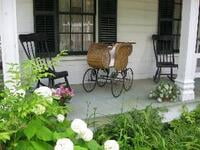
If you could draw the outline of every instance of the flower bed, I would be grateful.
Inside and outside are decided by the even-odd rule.
[[[107,141],[104,146],[99,145],[93,138],[93,131],[89,129],[87,125],[83,120],[77,119],[71,122],[64,117],[67,112],[67,106],[60,106],[59,102],[55,101],[52,96],[53,94],[52,90],[47,87],[40,87],[32,93],[27,93],[24,89],[16,90],[6,90],[4,93],[4,98],[0,102],[1,111],[0,109],[0,137],[1,149],[6,148],[6,149],[21,150],[59,150],[103,150],[103,146],[105,150],[113,149],[113,143],[115,142],[115,146],[114,150],[118,150],[119,146],[117,142],[113,140],[111,141]]]

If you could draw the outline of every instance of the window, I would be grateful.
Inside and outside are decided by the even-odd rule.
[[[175,40],[174,43],[174,48],[175,52],[179,52],[180,42],[181,23],[182,3],[182,0],[159,0],[159,10],[158,27],[158,34],[165,35],[173,35]]]
[[[90,44],[95,41],[95,12],[96,0],[34,0],[34,12],[35,28],[35,32],[43,32],[47,33],[48,37],[48,45],[51,53],[55,54],[59,51],[64,50],[69,50],[69,55],[77,55],[86,54]]]
[[[59,30],[58,34],[59,44],[59,50],[69,50],[69,54],[75,54],[73,55],[80,54],[86,54],[87,51],[89,47],[89,45],[95,41],[95,0],[59,0],[58,11],[58,18]]]
[[[116,42],[117,40],[117,0],[99,0],[99,42],[112,43]]]

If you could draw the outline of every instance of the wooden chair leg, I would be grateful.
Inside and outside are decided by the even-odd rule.
[[[40,86],[40,80],[38,80],[36,87],[37,88],[41,87]]]
[[[157,83],[160,79],[162,69],[160,66],[159,68],[157,80]]]
[[[54,86],[54,79],[49,79],[48,87],[53,88]]]
[[[156,82],[157,83],[160,79],[161,73],[161,69],[162,68],[158,67],[154,77],[154,82]]]
[[[158,80],[157,79],[158,74],[159,70],[159,68],[157,68],[156,72],[153,78],[154,81]]]
[[[174,82],[175,77],[174,79],[173,67],[171,67],[171,72],[170,70],[171,77],[171,81]]]
[[[67,76],[64,77],[66,85],[69,89],[71,89],[71,88],[68,81]]]

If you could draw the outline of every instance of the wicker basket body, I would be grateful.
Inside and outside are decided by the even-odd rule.
[[[91,45],[88,51],[87,58],[88,65],[93,68],[98,69],[104,69],[109,67],[110,57],[108,45],[100,43],[95,43]]]
[[[131,55],[132,51],[132,44],[128,43],[119,43],[116,48],[115,56],[115,60],[114,67],[117,71],[121,71],[125,69],[127,67],[128,61],[128,57]]]
[[[95,43],[91,45],[88,51],[87,57],[87,61],[90,67],[97,69],[104,69],[109,68],[110,61],[111,57],[109,51],[113,48],[109,49],[107,44],[99,43]],[[115,70],[120,71],[124,70],[127,66],[128,62],[128,57],[131,55],[132,51],[132,45],[131,43],[119,42],[121,43],[116,43],[115,58],[114,66]]]

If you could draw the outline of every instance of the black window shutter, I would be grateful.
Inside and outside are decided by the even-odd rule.
[[[56,0],[34,0],[34,14],[35,28],[35,32],[38,33],[46,33],[48,37],[48,45],[49,51],[53,54],[57,53],[56,52],[56,47],[57,49],[56,42],[56,22]]]
[[[99,0],[99,33],[99,42],[112,43],[117,41],[117,0]]]
[[[158,30],[159,34],[164,35],[170,35],[172,34],[173,24],[173,20],[174,4],[174,0],[159,0],[159,26]]]

